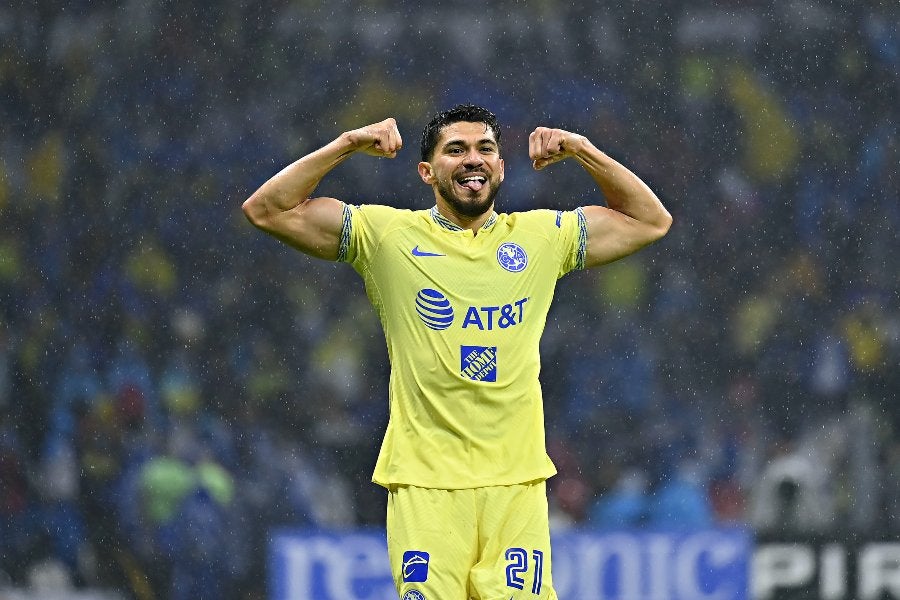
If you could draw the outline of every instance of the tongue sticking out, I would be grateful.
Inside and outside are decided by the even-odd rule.
[[[473,180],[468,180],[464,181],[461,185],[466,188],[476,192],[482,189],[483,185],[483,181],[471,179]]]

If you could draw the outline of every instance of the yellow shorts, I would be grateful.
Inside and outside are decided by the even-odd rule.
[[[543,600],[554,600],[558,597],[552,587],[548,511],[545,481],[524,484],[453,490],[432,489],[409,486],[390,486],[387,513],[387,535],[392,574],[401,600]]]

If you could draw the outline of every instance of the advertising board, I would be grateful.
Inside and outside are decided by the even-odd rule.
[[[552,571],[555,587],[560,597],[587,600],[742,600],[748,599],[751,538],[746,531],[739,529],[712,529],[686,532],[619,531],[615,532],[577,532],[555,535],[553,539]],[[384,534],[379,531],[357,531],[345,533],[306,531],[282,531],[273,537],[270,559],[270,587],[272,600],[397,600],[391,577]]]

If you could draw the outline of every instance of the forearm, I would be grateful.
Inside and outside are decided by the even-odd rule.
[[[582,138],[582,142],[574,153],[573,156],[592,177],[601,189],[605,197],[609,208],[626,215],[640,222],[666,231],[673,219],[654,192],[636,175],[632,171],[597,148],[586,138]]]
[[[355,152],[356,147],[349,138],[348,134],[344,133],[328,144],[290,164],[268,180],[244,203],[243,208],[248,217],[252,221],[265,219],[293,209],[309,198],[322,179],[334,168]]]

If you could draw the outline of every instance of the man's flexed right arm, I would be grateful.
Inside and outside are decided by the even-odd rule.
[[[319,258],[335,260],[338,254],[342,224],[343,208],[339,200],[325,197],[311,198],[312,193],[324,176],[353,153],[360,152],[381,157],[394,158],[403,145],[395,119],[389,118],[381,122],[343,133],[332,142],[290,164],[268,180],[243,203],[242,208],[245,215],[252,224],[285,243],[303,252]]]

